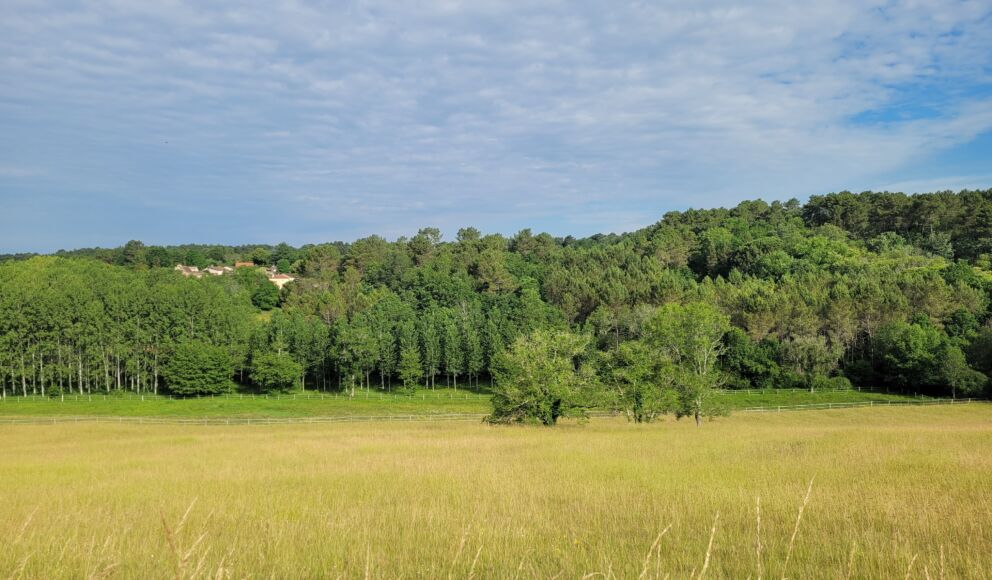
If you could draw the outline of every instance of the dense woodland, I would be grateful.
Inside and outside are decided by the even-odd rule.
[[[654,225],[631,233],[574,239],[522,231],[511,238],[463,229],[449,242],[433,227],[392,243],[375,236],[356,241],[304,246],[146,246],[134,240],[119,248],[61,251],[53,256],[4,256],[0,265],[0,382],[4,396],[127,391],[202,394],[237,389],[403,389],[441,385],[472,387],[495,378],[507,418],[565,416],[569,409],[530,409],[512,402],[528,399],[520,376],[541,376],[540,383],[587,391],[586,402],[610,401],[642,420],[675,407],[682,414],[699,414],[700,393],[686,395],[698,408],[672,402],[694,375],[709,387],[820,388],[850,385],[946,396],[983,396],[988,388],[992,351],[989,300],[992,289],[992,190],[911,195],[867,192],[815,196],[806,203],[746,201],[733,209],[674,211]],[[186,279],[172,268],[177,264],[232,264],[236,259],[275,266],[298,277],[279,293],[260,271],[246,267],[228,275]]]

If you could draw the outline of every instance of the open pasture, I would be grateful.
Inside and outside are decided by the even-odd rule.
[[[302,417],[461,414],[487,414],[492,410],[489,393],[449,389],[422,389],[411,395],[357,390],[355,394],[310,392],[270,395],[232,394],[210,397],[176,398],[158,395],[115,394],[67,395],[63,397],[9,396],[0,400],[0,417],[45,416],[205,417],[264,417],[283,418]],[[811,393],[799,390],[769,389],[770,390],[720,391],[717,402],[729,410],[752,407],[767,407],[840,403],[888,403],[926,402],[926,399],[903,395],[853,390],[827,390]]]
[[[979,578],[992,571],[992,407],[982,403],[952,407],[885,408],[733,415],[697,427],[686,421],[637,426],[612,418],[555,427],[495,427],[471,423],[442,423],[251,426],[204,426],[73,424],[1,426],[0,501],[0,577],[585,577],[590,573],[605,577],[854,577]]]

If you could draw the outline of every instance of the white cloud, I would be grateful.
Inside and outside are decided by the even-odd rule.
[[[656,2],[348,2],[327,6],[301,2],[255,2],[233,7],[195,2],[120,1],[72,8],[55,3],[15,4],[0,26],[0,74],[12,81],[0,85],[0,151],[12,164],[41,165],[57,149],[56,165],[69,166],[62,189],[150,199],[168,195],[171,204],[196,199],[210,215],[234,198],[278,205],[286,223],[272,222],[278,236],[291,240],[299,221],[319,221],[326,212],[355,231],[389,231],[456,219],[524,228],[531,220],[576,225],[585,233],[651,223],[667,208],[723,204],[754,195],[788,197],[884,182],[886,177],[992,130],[990,10],[986,2]],[[587,215],[597,203],[616,208]]]

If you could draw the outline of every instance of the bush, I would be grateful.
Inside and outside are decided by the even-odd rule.
[[[880,368],[887,384],[908,392],[925,392],[938,395],[965,396],[980,395],[986,389],[987,381],[986,375],[970,367],[968,360],[958,344],[924,318],[920,317],[911,323],[894,323],[882,328],[876,338],[876,351],[882,354]],[[981,357],[976,357],[973,343],[970,351],[976,364],[982,365]],[[976,344],[984,339],[979,333],[975,340]]]
[[[847,377],[841,376],[828,377],[824,375],[817,375],[812,380],[812,387],[816,390],[851,390],[853,387],[851,382]]]
[[[280,295],[279,288],[267,280],[265,282],[257,286],[252,295],[251,299],[253,304],[258,308],[262,310],[271,310],[279,305]]]
[[[845,376],[836,376],[834,377],[830,377],[827,382],[827,388],[837,390],[853,390],[853,383]]]
[[[302,366],[286,354],[264,353],[254,357],[252,362],[251,377],[252,382],[265,392],[287,392],[293,390],[298,383],[303,371]]]
[[[231,379],[233,372],[233,361],[225,348],[198,341],[188,341],[179,344],[162,368],[162,374],[170,391],[180,395],[203,395],[224,393],[233,390],[234,385]]]
[[[743,330],[733,327],[724,337],[724,352],[721,358],[721,365],[730,378],[726,388],[769,388],[777,385],[781,378],[781,369],[775,359],[778,355],[779,343],[768,340],[757,343],[751,340]]]

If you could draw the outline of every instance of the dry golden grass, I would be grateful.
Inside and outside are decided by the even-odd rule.
[[[732,416],[697,428],[687,422],[637,426],[611,419],[550,429],[442,423],[196,427],[117,425],[0,426],[0,538],[0,577],[393,577],[474,578],[497,577],[735,578],[886,577],[941,578],[986,577],[992,562],[992,406],[978,404],[952,408],[861,409]]]

